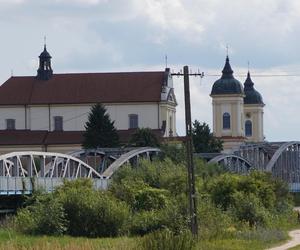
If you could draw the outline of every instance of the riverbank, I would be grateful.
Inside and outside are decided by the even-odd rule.
[[[0,249],[3,250],[43,250],[106,250],[110,249],[115,250],[136,250],[140,249],[143,237],[128,237],[106,238],[94,238],[96,239],[80,237],[59,236],[30,236],[17,233],[11,230],[6,230],[2,229],[0,232]],[[198,250],[254,250],[252,249],[262,250],[280,242],[274,238],[270,239],[263,237],[259,239],[250,238],[246,239],[238,238],[223,239],[203,240],[198,241],[195,247]],[[287,239],[280,239],[283,241]]]

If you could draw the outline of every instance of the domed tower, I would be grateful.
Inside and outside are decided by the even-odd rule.
[[[233,71],[230,65],[228,56],[227,55],[225,65],[222,72],[222,77],[216,81],[213,85],[211,93],[213,109],[213,132],[215,136],[223,140],[224,144],[223,145],[224,151],[229,151],[236,147],[245,141],[244,126],[244,110],[243,106],[244,102],[244,92],[242,84],[237,80],[233,77]]]
[[[52,76],[53,75],[53,71],[51,67],[51,56],[48,52],[46,48],[46,44],[45,43],[43,52],[40,54],[39,59],[39,67],[37,71],[37,79],[42,80],[49,80]]]
[[[245,126],[244,124],[245,130],[245,135],[248,141],[256,142],[260,142],[264,140],[263,127],[263,108],[265,105],[262,98],[261,94],[257,91],[255,90],[253,81],[252,81],[250,76],[250,72],[248,71],[247,77],[245,82],[244,85],[244,94],[245,92],[244,102]]]

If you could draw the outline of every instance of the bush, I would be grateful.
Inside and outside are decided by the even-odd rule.
[[[67,229],[68,223],[66,219],[62,204],[58,200],[53,197],[49,195],[44,195],[44,199],[40,200],[34,204],[26,208],[19,211],[16,218],[16,222],[17,230],[24,233],[31,234],[62,235]]]
[[[160,230],[162,231],[157,231],[145,236],[142,242],[142,248],[146,250],[190,250],[194,248],[195,244],[195,242],[190,232],[186,231],[182,232],[178,235],[175,234],[169,230]]]
[[[162,188],[169,191],[170,193],[175,195],[179,195],[187,191],[187,187],[186,178],[187,175],[186,170],[184,165],[180,164],[175,164],[168,158],[163,161],[156,161],[152,162],[146,161],[140,161],[138,168],[131,168],[130,166],[126,166],[121,169],[114,175],[112,184],[110,188],[113,192],[117,193],[120,186],[130,184],[133,188],[136,184],[141,186],[143,182],[144,184],[154,188]]]
[[[232,203],[233,201],[233,195],[237,190],[237,188],[239,180],[239,176],[226,173],[218,177],[217,177],[208,184],[207,189],[209,190],[207,190],[211,197],[215,205],[220,207],[224,210],[227,210]]]
[[[153,132],[151,128],[137,128],[136,132],[134,133],[130,139],[129,143],[134,146],[139,147],[158,147],[160,143],[159,143],[158,139],[154,133]]]
[[[240,221],[249,223],[250,228],[251,227],[262,227],[268,225],[269,219],[270,219],[270,215],[269,211],[265,208],[259,198],[257,197],[253,194],[247,194],[240,192],[236,192],[233,196],[233,204],[231,205],[231,209],[233,213],[233,216],[240,220]]]
[[[132,216],[132,220],[130,223],[130,230],[131,234],[136,235],[144,235],[151,232],[164,228],[163,218],[161,213],[157,211],[151,210],[153,211],[143,211],[136,213]]]
[[[75,181],[73,182],[65,183],[65,185],[57,190],[56,194],[62,203],[68,222],[69,220],[68,234],[75,236],[102,237],[111,236],[116,236],[123,233],[125,229],[126,221],[129,216],[129,210],[126,204],[109,195],[109,193],[96,191],[91,188],[91,183],[84,181]]]
[[[186,153],[185,146],[182,144],[162,144],[161,147],[160,147],[163,154],[162,155],[164,159],[167,158],[171,159],[172,162],[176,165],[176,164],[180,164],[186,162]]]
[[[136,192],[134,209],[137,210],[144,210],[148,211],[153,210],[157,210],[161,209],[165,207],[169,201],[168,197],[168,193],[166,190],[153,188],[151,187],[145,187],[144,189],[140,190],[138,190],[137,194]]]
[[[199,234],[202,239],[207,239],[216,237],[220,238],[228,234],[228,230],[233,228],[232,225],[234,224],[231,217],[229,213],[224,211],[213,204],[209,197],[201,197],[198,201],[198,209],[197,213],[200,230]]]
[[[78,181],[65,182],[63,186],[58,188],[52,195],[43,194],[35,195],[30,201],[30,205],[19,211],[16,220],[17,229],[22,232],[32,234],[37,234],[58,235],[66,232],[71,235],[76,236],[99,237],[116,236],[126,232],[127,221],[130,216],[128,207],[125,203],[118,200],[107,192],[100,192],[96,191],[92,188],[92,184],[90,180],[76,180]]]

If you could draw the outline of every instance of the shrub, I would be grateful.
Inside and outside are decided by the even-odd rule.
[[[180,164],[174,164],[170,159],[166,159],[163,161],[156,161],[152,162],[146,161],[140,161],[138,168],[131,168],[130,166],[126,166],[121,169],[114,175],[112,185],[110,185],[110,189],[115,193],[118,193],[118,189],[123,185],[129,185],[133,187],[136,185],[140,185],[144,184],[154,188],[162,188],[169,191],[170,193],[175,195],[179,195],[187,191],[187,186],[187,172],[184,165]]]
[[[146,250],[190,250],[194,248],[195,244],[195,242],[190,232],[188,231],[181,232],[181,233],[177,235],[172,232],[169,230],[160,230],[162,231],[157,231],[150,234],[144,237],[142,243],[142,248]]]
[[[157,211],[151,210],[153,211],[143,211],[136,213],[132,216],[132,220],[130,224],[130,230],[131,234],[136,235],[144,235],[159,229],[164,228],[162,214]]]
[[[258,226],[265,226],[267,225],[269,221],[270,215],[269,211],[265,208],[259,198],[257,197],[253,194],[246,194],[242,192],[236,192],[233,196],[233,202],[231,206],[231,211],[232,209],[233,214],[238,220],[243,221],[249,223],[250,228],[251,227]]]
[[[163,154],[162,155],[164,159],[169,158],[175,164],[180,164],[185,162],[186,160],[186,153],[185,146],[181,144],[162,144],[160,148],[161,148]]]
[[[68,233],[74,236],[83,236],[94,237],[98,236],[102,237],[107,236],[115,236],[123,233],[125,229],[126,221],[129,216],[129,210],[126,204],[118,200],[105,192],[99,192],[92,189],[90,183],[81,180],[67,183],[62,187],[58,189],[56,193],[60,200],[64,209],[67,218],[69,222]]]
[[[159,142],[157,137],[156,136],[153,132],[151,128],[137,128],[136,132],[131,136],[130,141],[129,143],[137,147],[157,147],[159,146]]]
[[[19,211],[16,218],[16,222],[17,230],[25,233],[32,234],[60,235],[64,233],[67,229],[67,222],[63,208],[62,204],[56,199],[49,195],[44,195],[44,199],[43,199],[28,207]]]
[[[208,185],[208,190],[207,190],[211,197],[213,202],[224,210],[227,210],[233,200],[233,194],[236,192],[239,179],[239,176],[226,173],[218,177],[211,181]]]
[[[168,193],[166,190],[153,188],[151,187],[145,187],[144,189],[140,190],[138,190],[137,194],[136,192],[134,209],[137,210],[146,210],[148,211],[153,210],[157,210],[161,209],[165,207],[169,201],[168,197]]]
[[[199,223],[198,223],[200,228],[199,233],[201,238],[204,239],[217,237],[217,236],[221,238],[221,237],[226,235],[227,233],[228,235],[228,228],[232,228],[233,222],[228,212],[225,212],[221,209],[215,206],[212,202],[209,197],[201,197],[198,201],[198,209],[197,214]]]

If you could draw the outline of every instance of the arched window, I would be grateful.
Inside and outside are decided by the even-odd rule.
[[[249,120],[248,119],[245,123],[245,134],[247,137],[251,137],[252,135],[252,122]]]
[[[223,129],[230,129],[230,114],[226,112],[223,114]]]

